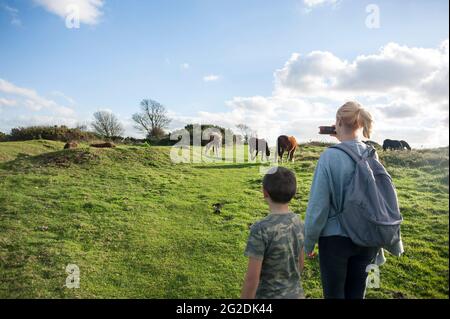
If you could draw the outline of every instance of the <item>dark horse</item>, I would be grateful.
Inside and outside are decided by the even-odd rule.
[[[296,137],[291,136],[289,137],[285,135],[282,135],[278,137],[277,142],[277,148],[279,159],[282,163],[284,151],[285,152],[286,151],[288,155],[288,160],[292,161],[293,163],[294,159],[294,154],[298,144],[295,138]]]
[[[410,145],[405,141],[403,140],[399,141],[402,143],[403,147],[407,149],[407,150],[411,150],[411,149]]]
[[[267,160],[270,156],[270,152],[267,141],[264,139],[260,139],[253,137],[251,137],[248,142],[249,146],[249,154],[252,160],[254,160],[258,155],[259,151],[261,151],[262,152],[265,148],[266,158]],[[254,151],[257,153],[253,156]]]
[[[383,143],[383,150],[385,151],[389,149],[392,150],[404,150],[405,148],[409,150],[411,150],[411,148],[409,144],[405,141],[401,140],[402,141],[386,139]]]

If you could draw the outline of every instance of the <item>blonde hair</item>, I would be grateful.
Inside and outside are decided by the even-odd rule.
[[[351,101],[346,103],[338,109],[336,117],[341,120],[346,127],[353,130],[356,130],[362,127],[364,137],[370,138],[372,132],[373,120],[371,115],[366,109],[365,110],[359,102]]]

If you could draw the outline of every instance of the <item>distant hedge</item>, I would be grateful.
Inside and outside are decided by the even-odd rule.
[[[193,139],[194,126],[195,126],[199,127],[202,133],[203,134],[206,130],[211,129],[217,130],[221,133],[223,138],[222,140],[222,144],[231,143],[235,141],[235,137],[234,133],[231,129],[227,128],[224,128],[220,126],[208,124],[189,124],[184,127],[184,130],[188,131],[190,136],[190,144],[192,145],[194,138]],[[202,138],[201,141],[201,145],[204,146],[209,143],[209,140],[206,140]],[[233,140],[229,141],[225,138],[228,134],[228,136],[233,136]]]
[[[67,142],[75,140],[76,141],[87,141],[100,138],[97,135],[91,132],[84,131],[77,128],[69,128],[65,126],[32,126],[30,127],[23,127],[13,128],[10,134],[6,136],[6,139],[10,141],[25,141],[30,140],[43,139]]]
[[[169,135],[166,135],[159,139],[153,138],[151,138],[147,139],[146,142],[151,145],[158,146],[172,146],[178,143],[178,140],[171,140]]]
[[[64,126],[39,126],[21,127],[13,128],[10,134],[7,134],[0,132],[0,141],[23,141],[43,139],[66,142],[73,141],[81,141],[104,140],[106,139],[94,133],[78,128],[69,128],[63,125]],[[157,146],[171,146],[177,144],[180,140],[171,140],[169,134],[166,134],[160,138],[152,138],[141,139],[130,137],[113,136],[107,140],[119,144],[124,144],[137,145],[141,144]],[[232,130],[218,126],[212,125],[201,125],[201,132],[203,132],[207,129],[216,129],[220,131],[225,138],[226,135],[233,136],[233,143],[236,138]],[[191,146],[193,142],[193,134],[194,124],[185,125],[185,129],[189,132]],[[203,140],[202,138],[201,143],[204,147],[210,140]],[[223,138],[223,144],[229,141]]]

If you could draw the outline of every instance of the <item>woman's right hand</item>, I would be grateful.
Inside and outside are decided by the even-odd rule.
[[[337,138],[337,134],[330,134],[330,136]],[[336,125],[331,125],[332,128],[333,126],[336,131]]]
[[[313,251],[313,252],[308,253],[307,256],[309,259],[314,259],[317,255],[317,253]]]

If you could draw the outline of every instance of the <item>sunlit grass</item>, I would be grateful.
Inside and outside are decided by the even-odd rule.
[[[168,147],[120,146],[114,149],[93,149],[84,144],[79,150],[62,151],[63,143],[44,141],[0,143],[0,199],[0,298],[239,298],[247,260],[243,255],[250,224],[265,216],[267,209],[261,194],[262,167],[267,167],[270,163],[248,162],[247,150],[239,148],[227,162],[203,162],[173,164]],[[381,268],[381,288],[368,290],[368,298],[448,298],[448,148],[421,153],[391,152],[380,155],[396,183],[404,217],[403,236],[406,253],[400,258],[388,256],[387,264]],[[294,163],[283,163],[297,173],[298,191],[291,209],[304,217],[312,177],[316,162],[324,146],[301,145]],[[320,298],[322,294],[317,260],[307,260],[303,281],[307,297]],[[70,263],[78,264],[81,272],[81,289],[65,289],[65,266]],[[224,204],[221,214],[214,214],[212,204],[219,202]],[[189,156],[198,155],[204,150],[189,148]]]

